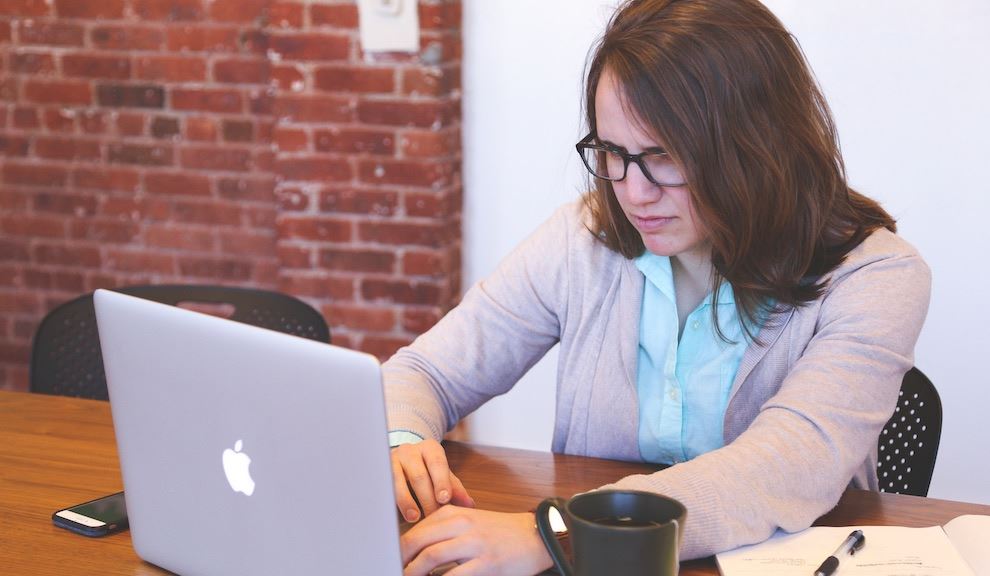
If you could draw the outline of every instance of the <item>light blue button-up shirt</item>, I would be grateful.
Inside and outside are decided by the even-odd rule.
[[[649,462],[669,464],[679,463],[723,446],[723,422],[731,387],[748,342],[738,316],[731,284],[722,283],[717,302],[720,329],[730,342],[723,341],[714,330],[710,295],[687,318],[682,336],[678,342],[679,326],[670,258],[647,252],[633,261],[645,276],[641,316],[637,379],[639,403],[639,444],[642,457]]]

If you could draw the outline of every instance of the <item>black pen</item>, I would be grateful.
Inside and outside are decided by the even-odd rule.
[[[824,560],[817,570],[815,571],[814,576],[830,576],[835,572],[839,565],[839,558],[846,554],[853,555],[863,547],[865,543],[865,536],[861,530],[855,530],[847,537],[833,554]]]

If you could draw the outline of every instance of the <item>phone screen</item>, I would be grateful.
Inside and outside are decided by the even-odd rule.
[[[127,527],[127,517],[125,501],[123,491],[61,510],[53,514],[53,520],[56,525],[90,536],[106,534]]]

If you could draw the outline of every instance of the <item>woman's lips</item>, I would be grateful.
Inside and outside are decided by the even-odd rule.
[[[637,216],[633,216],[633,222],[636,228],[642,232],[655,232],[665,227],[674,221],[677,217],[661,216],[645,217]]]

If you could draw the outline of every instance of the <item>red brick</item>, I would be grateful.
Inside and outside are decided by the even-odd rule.
[[[172,108],[176,110],[188,110],[224,113],[233,113],[242,112],[245,107],[241,93],[233,90],[215,89],[174,89],[171,95]]]
[[[113,271],[136,272],[150,274],[170,275],[176,272],[175,257],[169,254],[155,253],[142,250],[109,250],[104,261],[103,268]]]
[[[283,122],[348,122],[354,118],[354,111],[350,98],[335,96],[280,95],[275,99],[273,113]]]
[[[144,135],[147,118],[145,115],[141,114],[118,113],[116,119],[116,126],[118,133],[124,136],[140,136]]]
[[[97,247],[77,244],[52,244],[45,243],[34,246],[33,253],[34,261],[39,264],[43,264],[68,267],[100,268],[102,263],[100,251]]]
[[[365,93],[390,93],[395,91],[395,72],[391,67],[343,66],[322,67],[315,71],[314,82],[315,89],[332,92]]]
[[[0,262],[25,262],[31,259],[28,249],[29,241],[12,240],[5,238],[0,238]],[[35,250],[37,250],[37,246],[35,243]]]
[[[309,216],[282,216],[278,222],[278,237],[282,240],[305,240],[323,242],[349,242],[352,238],[352,225],[348,220]]]
[[[445,29],[459,31],[461,26],[461,3],[457,2],[451,3],[445,2],[438,4],[429,4],[420,2],[418,6],[418,12],[420,28],[424,30],[441,30]]]
[[[185,121],[186,127],[185,135],[189,140],[198,141],[216,141],[218,132],[217,122],[213,119],[208,117],[187,117]]]
[[[453,91],[461,89],[460,66],[447,66],[442,68],[411,68],[402,70],[402,93],[414,96],[427,96],[440,97],[450,95]]]
[[[11,41],[12,37],[12,29],[9,21],[0,21],[0,43],[6,43]]]
[[[53,56],[48,53],[16,52],[11,52],[11,60],[10,67],[11,71],[15,73],[36,75],[41,74],[52,74],[55,70],[55,62]]]
[[[250,150],[227,147],[218,148],[210,147],[198,147],[194,148],[185,148],[181,150],[181,164],[183,168],[201,170],[238,171],[249,171],[252,166],[252,156]]]
[[[111,144],[108,149],[108,162],[115,163],[132,164],[154,166],[167,166],[174,164],[174,152],[171,147],[158,145],[120,144]]]
[[[73,173],[73,184],[76,189],[93,189],[103,191],[128,192],[138,192],[140,180],[139,173],[131,170],[117,169],[105,167],[97,168],[76,168]]]
[[[211,192],[211,183],[208,177],[182,172],[149,172],[145,177],[145,189],[148,193],[155,194],[193,196],[209,196]]]
[[[137,27],[129,24],[125,26],[99,26],[92,29],[90,33],[90,39],[93,47],[108,50],[159,50],[163,47],[165,39],[164,33],[160,28],[142,27]],[[90,4],[85,2],[79,2],[80,6]],[[75,4],[78,0],[66,0]]]
[[[52,15],[50,6],[47,0],[4,0],[0,5],[0,14],[23,18],[26,17],[35,17],[48,16]]]
[[[56,290],[65,291],[76,294],[86,292],[85,287],[85,279],[83,273],[78,273],[59,271],[53,272],[53,288]]]
[[[293,65],[272,65],[271,70],[270,81],[278,88],[289,91],[299,91],[306,88],[305,78],[299,68]]]
[[[361,331],[376,331],[381,332],[395,330],[397,322],[395,310],[387,308],[349,305],[336,303],[330,305],[325,313],[332,328],[348,328]]]
[[[321,190],[319,208],[321,212],[367,214],[381,216],[390,216],[395,214],[398,203],[398,193],[376,190],[331,190]]]
[[[260,22],[267,20],[268,16],[268,6],[271,0],[213,0],[209,8],[209,16],[213,21],[248,23],[253,21]]]
[[[84,133],[91,134],[102,134],[106,132],[107,124],[106,113],[100,110],[86,109],[78,112],[77,115],[79,122],[80,128]]]
[[[270,6],[269,13],[269,20],[272,26],[284,28],[299,28],[303,26],[304,20],[304,6],[298,3],[285,1],[284,2],[276,1]]]
[[[18,77],[5,76],[0,76],[0,101],[12,103],[20,101],[19,90],[20,83]]]
[[[348,59],[350,51],[350,40],[347,34],[323,34],[305,33],[303,34],[272,34],[269,40],[269,49],[281,60],[317,61],[332,60],[342,61]]]
[[[18,39],[21,44],[30,45],[73,46],[82,46],[84,42],[84,29],[81,25],[56,22],[22,21],[18,28]]]
[[[92,93],[88,82],[72,81],[45,81],[29,80],[25,85],[25,96],[27,101],[44,104],[88,105],[92,103]]]
[[[355,288],[355,281],[350,278],[337,278],[320,275],[315,276],[307,272],[286,272],[279,275],[279,291],[299,296],[307,296],[319,298],[331,298],[338,301],[354,300]]]
[[[179,270],[181,275],[189,277],[196,277],[226,280],[246,280],[251,277],[252,265],[248,262],[235,260],[227,258],[198,258],[185,256],[179,258]]]
[[[366,250],[326,249],[319,252],[319,264],[324,268],[338,272],[360,272],[390,274],[395,272],[396,259],[394,253],[377,250]]]
[[[441,319],[444,314],[442,308],[436,307],[431,307],[420,309],[407,308],[402,311],[401,322],[402,329],[413,334],[422,334],[431,328]]]
[[[36,128],[40,125],[38,114],[36,108],[21,108],[19,107],[14,109],[13,116],[13,127],[21,129],[29,129]]]
[[[441,131],[419,130],[412,130],[401,132],[399,139],[399,148],[404,158],[434,158],[454,155],[460,153],[460,131],[455,128]]]
[[[212,229],[199,227],[177,225],[171,222],[163,224],[149,224],[146,228],[144,236],[146,244],[150,247],[197,252],[211,252],[216,250],[216,239]]]
[[[314,133],[314,146],[317,151],[354,154],[395,155],[395,133],[391,131],[359,129],[343,129],[333,128],[329,130],[318,131]]]
[[[229,203],[212,201],[175,201],[172,205],[173,221],[189,224],[219,225],[236,226],[241,224],[241,210],[235,205]]]
[[[389,184],[437,188],[451,185],[455,169],[452,162],[445,161],[439,162],[428,162],[423,160],[413,161],[379,159],[362,161],[359,170],[361,181],[373,184]]]
[[[239,177],[235,178],[221,178],[217,185],[219,196],[226,199],[239,201],[272,202],[274,195],[275,178],[266,177]]]
[[[90,220],[82,221],[74,220],[69,223],[70,236],[77,239],[81,239],[104,243],[112,243],[119,244],[128,243],[136,239],[139,233],[139,227],[136,223],[116,220],[112,221],[106,220]]]
[[[277,127],[273,136],[273,139],[278,151],[283,152],[294,152],[309,150],[309,137],[306,131],[302,129]]]
[[[169,50],[174,51],[207,52],[240,52],[242,47],[241,34],[237,28],[205,28],[200,26],[173,27],[167,30],[166,44]]]
[[[199,21],[203,20],[205,13],[202,0],[133,0],[133,10],[140,20],[162,20],[171,22],[182,21]]]
[[[254,124],[249,120],[223,120],[222,125],[223,139],[228,142],[252,142],[254,138]]]
[[[267,60],[252,59],[248,60],[240,59],[227,59],[214,62],[213,67],[213,80],[222,83],[245,84],[264,84],[268,83],[270,65]]]
[[[166,82],[200,82],[206,80],[206,61],[201,57],[167,56],[142,56],[135,59],[135,77],[144,80],[156,80]]]
[[[101,149],[97,142],[89,140],[56,139],[44,138],[38,138],[35,143],[35,153],[41,158],[60,160],[99,160],[101,156]]]
[[[456,235],[456,231],[446,224],[406,222],[362,222],[359,226],[359,238],[363,241],[397,245],[411,245],[431,247],[437,247],[449,242]]]
[[[49,132],[75,132],[75,113],[71,110],[63,108],[49,108],[44,111],[44,122],[45,126]]]
[[[403,255],[401,263],[401,273],[406,276],[428,276],[437,278],[441,278],[447,275],[451,270],[449,263],[449,259],[444,252],[438,251],[406,251]]]
[[[61,187],[66,184],[68,177],[68,172],[63,168],[51,166],[50,163],[38,164],[15,164],[7,161],[3,166],[2,172],[3,176],[3,182],[8,185],[15,184],[34,186],[48,186]]]
[[[361,282],[361,295],[368,302],[386,302],[390,303],[434,305],[440,303],[443,293],[442,289],[434,283],[385,280],[363,278]]]
[[[241,209],[243,217],[244,226],[250,228],[272,230],[276,227],[277,214],[274,206],[268,205],[243,205]]]
[[[62,58],[62,68],[65,75],[71,77],[97,78],[104,79],[126,79],[130,77],[130,58],[111,56],[80,54],[65,54]]]
[[[314,250],[308,247],[290,246],[282,244],[277,247],[277,254],[282,268],[297,268],[308,269],[312,268],[314,257]],[[4,254],[2,243],[0,243],[0,255]],[[26,257],[21,260],[27,260]]]
[[[348,181],[352,179],[352,172],[350,164],[345,160],[332,157],[325,157],[310,156],[302,158],[279,158],[275,164],[275,171],[283,180],[290,181],[297,180],[322,182],[333,181]]]
[[[275,193],[278,209],[283,212],[299,212],[308,210],[310,205],[310,198],[308,194],[299,188],[289,187],[279,187]]]
[[[15,216],[0,216],[0,236],[5,237],[52,238],[65,238],[65,217],[43,216],[31,216],[20,214]]]
[[[151,136],[155,138],[176,138],[180,133],[180,126],[179,119],[174,117],[156,117],[151,121],[150,132]]]
[[[313,26],[328,26],[337,28],[356,29],[359,24],[358,8],[355,2],[350,4],[333,4],[329,5],[313,4],[309,5],[311,22]]]
[[[273,235],[274,230],[266,230],[262,232],[249,232],[241,230],[219,230],[220,252],[225,256],[237,256],[258,257],[274,253],[275,239]]]
[[[55,0],[56,13],[58,18],[110,19],[118,19],[123,17],[124,13],[124,0],[101,0],[97,1],[69,0]]]
[[[458,109],[447,102],[426,102],[399,100],[366,100],[359,103],[357,109],[357,117],[362,123],[406,127],[413,127],[438,129],[449,125],[458,118]]]
[[[164,88],[158,85],[151,85],[98,84],[97,89],[97,100],[100,106],[115,107],[164,108]]]
[[[64,192],[42,192],[34,195],[34,211],[39,212],[47,212],[57,214],[63,214],[80,218],[93,216],[96,212],[96,196],[89,194],[71,194]]]
[[[0,155],[7,157],[23,157],[27,156],[29,141],[27,138],[10,136],[0,134]]]
[[[416,193],[410,192],[405,195],[404,207],[406,216],[432,218],[448,218],[460,211],[460,194],[446,193]]]

